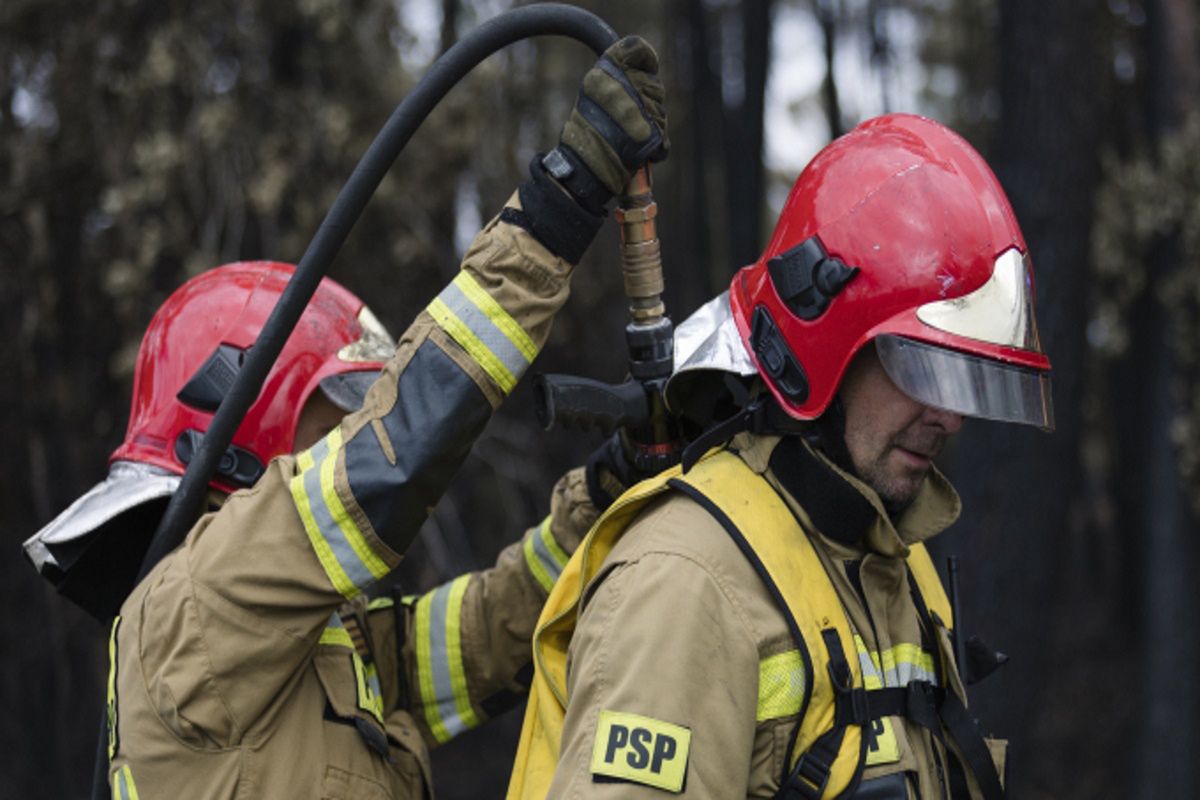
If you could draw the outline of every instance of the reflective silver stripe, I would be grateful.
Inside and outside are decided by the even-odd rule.
[[[928,671],[918,665],[905,662],[900,662],[894,670],[889,669],[884,676],[890,686],[905,686],[913,681],[924,681],[937,685],[937,678],[935,674]]]
[[[468,298],[456,283],[449,283],[439,297],[459,318],[507,369],[516,379],[521,376],[531,361],[493,321]]]
[[[936,673],[921,664],[915,663],[914,659],[928,659],[932,663],[933,656],[923,651],[916,645],[902,643],[891,648],[881,655],[869,653],[862,638],[856,634],[855,642],[864,679],[864,686],[868,689],[887,687],[903,687],[914,681],[926,681],[934,685],[938,684]]]
[[[125,765],[112,774],[112,797],[116,800],[139,800],[139,796],[133,778],[129,765]]]
[[[452,584],[446,584],[436,589],[430,601],[430,621],[429,630],[431,670],[434,684],[437,714],[450,737],[456,736],[470,727],[459,715],[455,700],[447,640],[447,614]]]
[[[875,664],[870,654],[860,649],[858,654],[861,668],[864,678],[864,684],[866,689],[881,688],[884,686],[884,678],[880,673]],[[877,685],[871,686],[871,678]]]
[[[549,517],[545,522],[531,533],[533,549],[551,581],[551,585],[556,582],[565,564],[552,554],[545,537],[552,535],[549,529]]]
[[[330,449],[328,436],[320,441],[310,450],[314,465],[303,473],[303,485],[313,517],[322,536],[347,577],[360,590],[364,590],[378,579],[355,551],[327,505],[323,492],[321,474],[326,459],[336,459],[338,451]]]
[[[373,698],[382,698],[382,691],[377,669],[373,663],[366,666],[366,675],[367,683],[370,689]]]
[[[889,686],[904,686],[915,680],[922,680],[937,685],[937,678],[933,669],[934,657],[914,644],[900,643],[881,654],[881,660],[885,670],[885,676]]]

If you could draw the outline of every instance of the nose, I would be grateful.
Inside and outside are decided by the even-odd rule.
[[[926,424],[940,428],[947,435],[954,435],[961,429],[964,419],[963,415],[945,410],[926,406],[922,421]]]

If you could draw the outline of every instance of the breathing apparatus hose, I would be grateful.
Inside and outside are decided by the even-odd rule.
[[[389,168],[426,117],[458,82],[481,61],[509,44],[534,36],[561,35],[581,41],[599,55],[618,38],[614,30],[593,12],[553,2],[518,8],[495,17],[471,31],[434,62],[412,92],[403,99],[361,159],[322,222],[213,419],[170,502],[143,559],[138,576],[139,583],[158,562],[179,545],[199,516],[209,483],[244,416],[256,399],[270,370],[333,259]],[[108,799],[108,731],[109,713],[104,714],[92,790],[94,800]]]

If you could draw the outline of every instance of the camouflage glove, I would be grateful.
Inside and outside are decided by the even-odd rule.
[[[634,172],[648,161],[660,161],[666,158],[669,150],[664,86],[658,76],[658,58],[651,46],[639,36],[629,36],[611,45],[584,77],[575,106],[562,130],[559,146],[542,161],[543,165],[583,206],[598,214],[608,200],[622,191]]]
[[[519,188],[520,209],[506,208],[499,219],[525,229],[555,255],[573,264],[578,263],[603,222],[605,204],[625,187],[634,172],[650,160],[665,159],[668,149],[663,85],[657,76],[658,60],[652,48],[641,38],[630,36],[610,46],[583,79],[576,105],[563,129],[558,146],[547,155],[535,157],[530,167],[530,179]]]

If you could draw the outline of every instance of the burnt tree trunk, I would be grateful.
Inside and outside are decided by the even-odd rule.
[[[1057,430],[1050,435],[1025,427],[976,422],[968,425],[957,445],[954,478],[964,501],[963,517],[937,549],[963,553],[965,634],[978,634],[1013,657],[1011,663],[972,692],[975,710],[986,730],[1011,739],[1010,794],[1020,797],[1055,797],[1074,754],[1054,749],[1064,743],[1054,733],[1069,722],[1061,700],[1084,687],[1060,686],[1054,664],[1080,655],[1070,650],[1077,643],[1061,634],[1070,624],[1062,618],[1077,610],[1069,594],[1088,582],[1075,557],[1085,545],[1075,510],[1081,482],[1080,452],[1088,270],[1092,196],[1100,177],[1098,153],[1102,124],[1102,90],[1107,66],[1097,40],[1105,8],[1085,10],[1066,0],[1008,0],[1000,4],[1000,94],[1002,111],[991,161],[1011,200],[1029,246],[1037,277],[1037,311],[1043,344],[1053,364],[1054,404],[1059,409]]]
[[[1200,701],[1191,666],[1200,652],[1200,638],[1193,624],[1198,610],[1192,570],[1198,551],[1195,541],[1196,521],[1177,464],[1177,447],[1171,429],[1183,410],[1174,389],[1180,366],[1176,351],[1183,343],[1172,342],[1170,311],[1160,290],[1180,268],[1179,232],[1173,232],[1154,244],[1146,263],[1147,283],[1131,317],[1132,342],[1121,369],[1126,378],[1117,412],[1119,463],[1129,463],[1129,481],[1122,481],[1122,528],[1140,544],[1139,590],[1136,607],[1140,662],[1133,666],[1141,678],[1136,684],[1142,713],[1138,717],[1136,760],[1129,792],[1134,797],[1195,796],[1200,783],[1193,753],[1197,743],[1196,725],[1180,721],[1192,719]],[[1147,70],[1143,108],[1146,137],[1155,146],[1182,124],[1186,111],[1200,96],[1200,65],[1198,61],[1195,7],[1185,0],[1151,0],[1146,3],[1145,49]]]

